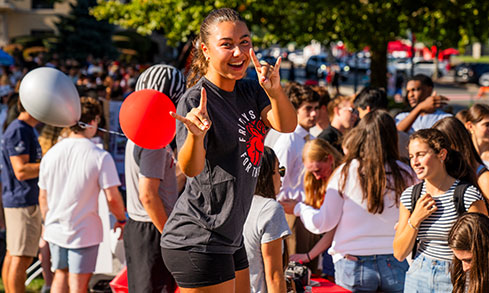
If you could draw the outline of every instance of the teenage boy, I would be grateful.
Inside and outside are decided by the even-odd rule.
[[[452,115],[441,110],[440,108],[447,104],[448,99],[446,97],[437,95],[436,91],[432,91],[434,86],[432,79],[427,76],[422,74],[419,74],[412,77],[406,84],[406,96],[407,102],[411,108],[411,111],[399,113],[395,118],[397,130],[406,132],[410,134],[420,129],[430,128],[439,120]]]
[[[358,113],[354,106],[353,102],[351,97],[347,96],[338,96],[328,104],[328,111],[330,118],[330,126],[320,133],[318,137],[327,141],[339,151],[343,153],[341,145],[341,139],[345,133],[349,130],[354,127],[358,119]]]
[[[37,133],[34,128],[39,122],[25,110],[18,99],[17,107],[20,112],[16,120],[10,123],[2,137],[1,149],[2,153],[0,161],[2,168],[2,196],[6,227],[6,233],[7,251],[3,265],[2,276],[3,283],[7,292],[25,292],[26,270],[32,262],[33,258],[37,256],[41,231],[41,214],[38,201],[39,191],[38,185],[39,168],[42,152],[38,140]]]
[[[285,91],[296,110],[298,119],[298,124],[294,132],[290,133],[281,133],[273,147],[281,165],[285,167],[286,171],[283,178],[281,191],[278,196],[278,200],[289,199],[293,199],[303,201],[303,187],[301,175],[303,171],[302,150],[307,140],[316,138],[308,132],[316,123],[319,104],[319,95],[308,86],[295,83],[285,88]]]

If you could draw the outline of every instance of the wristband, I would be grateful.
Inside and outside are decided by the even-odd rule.
[[[409,218],[407,223],[408,223],[409,226],[413,229],[417,231],[418,231],[418,228],[413,225],[412,226],[411,219]]]
[[[310,257],[309,252],[307,252],[306,255],[308,259],[308,262],[311,262],[311,258]]]
[[[118,223],[120,224],[124,224],[128,221],[125,219],[121,220],[117,220]]]

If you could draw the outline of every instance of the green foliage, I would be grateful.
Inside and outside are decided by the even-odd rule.
[[[59,32],[59,39],[55,51],[65,58],[70,57],[80,60],[84,60],[89,54],[96,58],[111,57],[115,57],[116,53],[111,40],[114,26],[103,20],[99,21],[89,14],[89,8],[97,4],[94,0],[79,0],[74,4],[70,4],[71,8],[71,13],[67,16],[60,16],[59,20],[56,24]]]
[[[452,64],[467,63],[489,63],[489,56],[482,56],[479,58],[475,58],[471,56],[454,56],[451,58],[451,62]]]
[[[385,86],[387,43],[405,34],[408,28],[424,41],[430,41],[443,47],[466,44],[473,39],[484,40],[489,36],[489,2],[477,0],[448,0],[442,1],[422,0],[418,1],[404,0],[354,0],[348,1],[326,0],[307,1],[263,0],[205,0],[197,2],[185,0],[127,0],[127,3],[116,0],[98,0],[98,5],[90,11],[98,19],[106,19],[113,24],[135,29],[140,33],[148,34],[154,31],[162,32],[173,45],[186,40],[198,32],[200,24],[206,15],[215,8],[230,7],[240,12],[247,21],[253,36],[254,43],[260,45],[279,43],[283,44],[293,42],[299,45],[306,45],[313,39],[326,44],[332,41],[341,40],[345,42],[350,50],[359,50],[367,46],[372,50],[372,86]]]
[[[414,12],[417,17],[411,21],[411,27],[416,28],[417,35],[418,39],[429,45],[435,45],[442,49],[452,47],[457,47],[461,48],[474,41],[480,41],[487,40],[488,36],[489,16],[489,3],[485,1],[469,0],[452,0],[448,1],[424,1],[423,5]]]
[[[37,278],[33,280],[26,289],[26,293],[32,293],[41,292],[42,287],[44,284],[44,280],[41,278]],[[5,292],[4,290],[3,282],[4,281],[0,280],[0,292]]]

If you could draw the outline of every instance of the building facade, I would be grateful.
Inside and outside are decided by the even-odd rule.
[[[20,36],[36,35],[48,33],[56,33],[56,28],[55,23],[59,15],[66,15],[70,12],[70,7],[69,3],[76,0],[70,0],[59,3],[52,3],[55,1],[45,0],[0,0],[0,46],[4,46],[8,44],[11,39]]]

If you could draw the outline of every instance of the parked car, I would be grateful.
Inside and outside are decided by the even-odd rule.
[[[480,86],[488,87],[489,85],[489,72],[485,72],[487,73],[484,73],[480,76],[479,81],[480,82],[478,82]]]
[[[414,75],[419,74],[423,74],[428,76],[431,77],[435,74],[435,64],[432,59],[428,61],[420,61],[416,63],[415,64],[414,71]],[[441,77],[447,74],[446,66],[446,62],[438,62],[438,77]]]
[[[455,66],[455,75],[454,77],[456,82],[467,83],[480,83],[480,80],[483,74],[489,72],[489,64],[481,63],[463,63]]]
[[[321,78],[325,77],[325,73],[327,74],[326,68],[328,64],[327,60],[327,56],[323,54],[319,55],[314,55],[309,58],[306,63],[305,70],[306,77],[310,77]]]
[[[400,72],[410,77],[412,64],[411,59],[407,58],[400,58],[394,59],[389,61],[389,67],[391,70],[391,72]],[[420,60],[422,61],[415,62],[414,75],[419,74],[423,74],[430,77],[434,76],[435,70],[435,63],[431,60]],[[438,62],[438,73],[439,77],[443,76],[447,74],[446,62]]]
[[[288,56],[289,61],[293,62],[295,66],[301,67],[305,66],[306,62],[306,59],[305,61],[303,50],[296,50],[294,51],[289,53]]]
[[[275,64],[277,60],[278,59],[272,56],[268,55],[269,56],[264,56],[261,58],[259,58],[260,61],[264,61],[271,65],[275,65]]]
[[[251,62],[250,63],[248,69],[247,67],[247,72],[246,76],[249,80],[250,79],[258,80],[258,78],[255,67],[253,66]],[[258,54],[257,53],[257,57],[259,60],[260,61],[266,61],[268,64],[275,65],[277,58],[274,57],[269,55],[263,55],[262,53],[258,58]]]
[[[354,56],[353,56],[349,58],[346,63],[347,63],[348,67],[352,70],[358,69],[358,71],[366,72],[367,71],[370,69],[371,59],[367,57],[358,57],[356,60]]]

